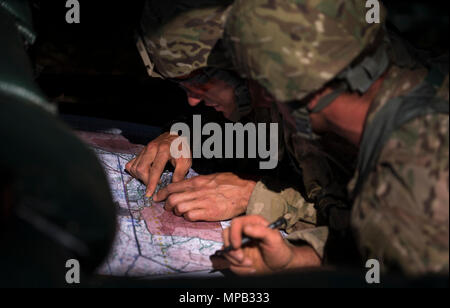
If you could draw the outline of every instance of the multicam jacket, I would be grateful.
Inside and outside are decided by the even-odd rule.
[[[449,127],[448,104],[448,75],[435,96],[441,99],[441,106],[446,104],[447,111],[429,112],[414,118],[393,131],[382,149],[376,164],[359,189],[357,185],[358,173],[349,185],[349,191],[355,191],[351,222],[363,257],[377,259],[387,268],[398,268],[408,274],[422,274],[428,272],[448,272],[449,256]],[[391,104],[397,103],[393,98],[407,95],[422,85],[429,72],[425,70],[412,71],[395,67],[389,71],[379,95],[372,105],[366,123],[366,132],[377,120],[377,116]],[[434,100],[428,99],[421,108],[429,108]]]
[[[441,105],[447,103],[447,112],[430,112],[414,118],[392,131],[382,147],[378,157],[362,183],[357,184],[360,170],[356,171],[348,186],[349,197],[353,195],[351,210],[351,225],[362,259],[374,258],[379,260],[385,270],[398,269],[410,275],[432,272],[448,272],[449,236],[449,148],[448,77],[436,91],[435,97],[441,98]],[[280,193],[271,192],[260,182],[256,187],[246,214],[259,214],[272,221],[283,214],[290,213],[291,218],[287,231],[290,232],[287,240],[303,240],[312,246],[322,258],[330,230],[328,226],[312,227],[317,221],[317,213],[314,209],[314,205],[305,201],[300,194],[288,189]],[[424,69],[411,70],[393,66],[388,71],[378,94],[371,107],[365,126],[366,131],[378,121],[377,117],[387,105],[396,103],[398,98],[413,92],[427,77],[428,71]],[[310,228],[295,228],[299,221],[310,223]],[[424,109],[432,101],[429,97],[422,100]],[[369,144],[363,140],[362,146]]]

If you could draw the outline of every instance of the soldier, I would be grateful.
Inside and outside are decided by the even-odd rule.
[[[242,79],[226,68],[227,63],[218,45],[223,33],[224,26],[230,7],[224,4],[203,7],[184,11],[167,20],[153,20],[159,4],[154,5],[151,1],[147,1],[141,25],[142,30],[138,39],[138,48],[151,77],[158,77],[177,83],[186,91],[190,106],[196,106],[203,100],[206,105],[214,108],[227,118],[237,120],[242,114],[247,114],[250,108],[250,100],[246,85]],[[200,177],[187,181],[182,181],[192,164],[192,159],[183,157],[175,159],[170,156],[170,143],[178,137],[167,132],[153,141],[134,159],[126,165],[126,169],[130,174],[147,184],[147,196],[152,196],[166,163],[170,161],[175,168],[172,185],[154,197],[155,202],[167,199],[166,208],[189,220],[225,220],[243,213],[255,183],[254,181],[242,179],[232,173],[223,173]],[[212,209],[213,204],[219,204]]]
[[[231,7],[223,5],[194,9],[181,13],[165,22],[156,17],[158,25],[154,25],[155,15],[149,14],[156,11],[148,2],[142,23],[142,32],[137,45],[151,77],[161,77],[181,85],[186,91],[190,105],[194,106],[204,101],[206,105],[214,107],[228,119],[236,121],[249,114],[251,105],[255,122],[278,122],[278,113],[274,110],[272,101],[266,102],[264,90],[249,94],[248,87],[249,81],[242,79],[233,71],[222,44],[222,38],[225,22]],[[209,221],[226,220],[245,213],[256,182],[251,180],[243,179],[231,173],[222,173],[205,176],[200,176],[188,181],[182,181],[192,163],[190,158],[171,159],[169,150],[171,142],[177,137],[166,133],[150,143],[135,159],[127,164],[126,169],[134,176],[148,185],[147,195],[151,196],[166,163],[170,161],[175,166],[174,183],[154,196],[155,202],[167,199],[166,208],[189,220],[205,220]],[[315,213],[311,203],[306,202],[298,190],[289,187],[284,189],[284,193],[294,205],[305,210],[304,217],[306,221],[315,223]],[[317,180],[317,176],[311,176],[306,185],[307,194],[312,201],[321,189],[318,184],[331,185],[331,181],[324,168],[320,172],[323,180]],[[321,159],[321,164],[327,166],[326,160]]]
[[[300,165],[301,137],[322,138],[331,131],[359,149],[357,163],[353,178],[348,185],[349,202],[347,211],[329,207],[324,211],[318,210],[328,218],[328,228],[318,228],[316,233],[324,238],[312,246],[319,256],[323,257],[323,248],[333,230],[343,230],[349,220],[363,262],[371,258],[379,260],[385,270],[397,270],[410,275],[429,273],[448,273],[449,215],[449,158],[448,75],[416,58],[406,44],[396,37],[388,34],[384,24],[386,12],[382,10],[382,23],[369,25],[365,20],[366,9],[363,1],[343,1],[236,0],[226,26],[226,36],[233,55],[233,61],[243,77],[255,80],[271,94],[282,112],[288,146]],[[267,223],[287,213],[296,218],[296,209],[287,205],[275,206],[283,196],[264,200],[256,198],[250,201],[248,214],[258,214],[263,216],[247,216],[233,220],[231,229],[224,232],[225,244],[231,243],[236,250],[227,255],[234,271],[243,274],[277,271],[313,265],[305,260],[311,260],[311,250],[284,242],[278,232],[267,228]],[[242,234],[260,240],[252,247],[241,247]],[[298,239],[295,232],[287,237],[291,240]],[[341,222],[343,226],[336,228],[336,222]],[[255,191],[264,187],[256,185]],[[289,221],[288,227],[296,221]]]

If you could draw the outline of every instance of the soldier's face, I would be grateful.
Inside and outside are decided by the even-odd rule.
[[[211,78],[207,83],[201,84],[190,84],[181,82],[187,93],[188,101],[191,106],[195,106],[203,101],[206,106],[213,107],[217,112],[222,112],[226,119],[231,119],[232,115],[237,107],[235,103],[235,99],[234,88],[222,80]]]

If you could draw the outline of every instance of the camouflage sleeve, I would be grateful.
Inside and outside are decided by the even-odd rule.
[[[309,244],[315,251],[322,260],[324,255],[325,246],[328,240],[329,234],[329,228],[325,226],[321,226],[323,227],[308,228],[301,230],[295,231],[289,234],[286,238],[288,241],[293,242],[303,241]]]
[[[300,220],[313,225],[316,223],[316,212],[312,203],[306,202],[299,192],[292,188],[285,189],[278,193],[268,189],[264,183],[258,182],[255,187],[249,202],[247,209],[247,215],[261,215],[267,220],[271,222],[276,220],[282,216],[288,214],[289,220],[288,221],[287,232],[291,231],[293,226]]]
[[[258,182],[252,194],[247,210],[247,215],[260,215],[270,222],[277,220],[278,218],[287,214],[288,220],[288,225],[286,230],[289,234],[286,239],[293,242],[303,241],[311,246],[322,259],[324,247],[328,237],[328,227],[315,227],[316,223],[316,211],[313,204],[306,201],[299,192],[292,188],[286,189],[278,193],[270,190],[261,182]]]
[[[394,132],[382,152],[375,171],[368,178],[361,192],[355,200],[352,216],[352,223],[360,250],[365,257],[379,260],[385,270],[399,269],[410,275],[441,272],[448,274],[449,265],[449,115],[430,115],[412,121]]]

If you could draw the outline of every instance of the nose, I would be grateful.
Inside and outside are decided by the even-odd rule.
[[[195,98],[190,96],[188,96],[188,102],[190,106],[194,107],[198,105],[202,100],[202,99]]]

